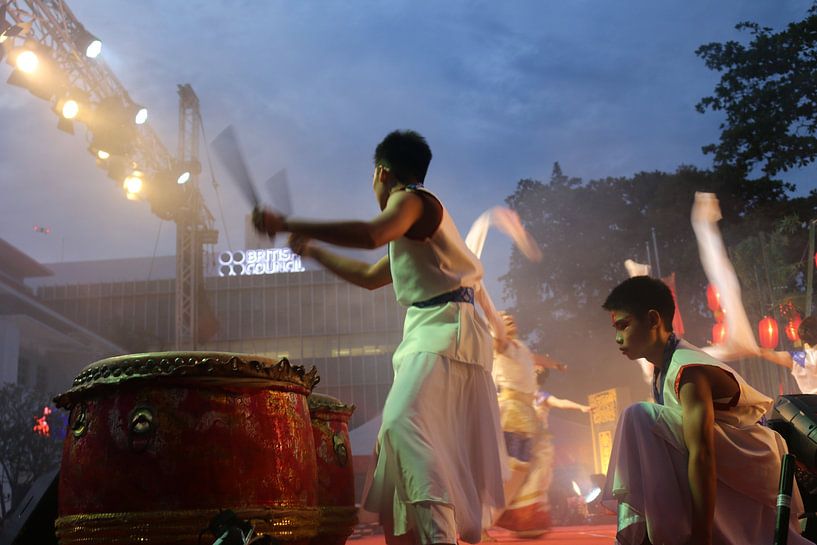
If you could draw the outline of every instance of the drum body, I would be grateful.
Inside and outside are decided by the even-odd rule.
[[[73,389],[57,398],[57,404],[70,409],[69,429],[64,445],[60,478],[57,532],[61,544],[86,543],[199,543],[199,534],[220,510],[231,509],[241,519],[249,519],[257,531],[291,544],[306,544],[316,535],[319,517],[317,506],[317,464],[306,397],[318,379],[314,368],[309,374],[285,361],[275,362],[261,358],[219,353],[159,353],[111,358],[91,365],[75,380]]]
[[[317,482],[318,503],[320,512],[320,521],[318,535],[311,541],[312,545],[343,545],[352,533],[357,522],[357,513],[355,502],[354,474],[348,424],[355,407],[330,396],[314,393],[308,397],[308,402],[316,451],[318,477]]]

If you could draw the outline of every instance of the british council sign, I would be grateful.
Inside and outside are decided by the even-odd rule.
[[[219,254],[218,276],[264,275],[269,274],[297,272],[302,272],[306,270],[302,264],[301,257],[293,252],[288,248],[273,248],[269,249],[248,250],[231,252],[226,251]]]

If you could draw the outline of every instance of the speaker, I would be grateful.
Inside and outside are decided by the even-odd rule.
[[[803,536],[813,542],[817,542],[817,395],[794,394],[779,396],[765,424],[782,435],[786,442],[789,451],[796,459],[794,474],[805,508],[805,522]]]
[[[0,545],[58,545],[55,531],[55,522],[57,517],[58,505],[57,489],[58,485],[59,469],[54,469],[44,474],[34,481],[29,490],[17,507],[5,519],[0,536]]]
[[[809,470],[817,473],[817,395],[797,394],[799,395],[781,395],[776,401],[767,421],[767,425],[782,435],[786,441],[789,451],[796,456],[797,460]]]

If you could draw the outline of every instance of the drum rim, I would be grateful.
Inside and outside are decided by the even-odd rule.
[[[150,379],[159,383],[170,381],[175,383],[184,382],[198,383],[203,380],[221,379],[238,383],[245,382],[249,379],[256,383],[273,385],[283,383],[288,383],[305,389],[307,394],[311,392],[320,379],[314,365],[308,372],[304,366],[294,365],[286,358],[278,360],[256,355],[222,352],[169,351],[123,355],[102,359],[87,366],[78,374],[69,390],[55,397],[54,401],[58,407],[69,408],[92,391]]]

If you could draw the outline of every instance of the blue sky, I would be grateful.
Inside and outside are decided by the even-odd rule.
[[[693,53],[700,44],[738,37],[733,25],[747,19],[776,28],[804,16],[810,1],[589,1],[393,1],[259,2],[74,0],[69,5],[83,24],[104,40],[103,58],[137,101],[150,107],[150,122],[169,149],[176,150],[177,117],[176,83],[190,83],[199,95],[209,141],[229,123],[239,130],[250,167],[259,183],[281,168],[288,168],[295,214],[340,219],[372,216],[378,211],[370,189],[372,149],[393,128],[415,128],[427,137],[435,154],[426,184],[443,198],[462,231],[484,210],[503,201],[521,177],[548,179],[553,162],[558,160],[566,174],[587,178],[627,175],[644,170],[673,170],[680,164],[711,165],[699,148],[717,139],[720,115],[696,113],[694,103],[711,92],[718,78]],[[56,118],[45,103],[17,87],[2,85],[0,91],[0,163],[3,167],[0,236],[42,262],[152,255],[160,222],[144,203],[126,201],[121,190],[93,164],[82,129],[74,137],[55,130]],[[243,248],[243,217],[247,206],[217,167],[226,226],[221,221],[208,174],[200,182],[221,234],[219,248]],[[490,288],[498,293],[496,278],[507,270],[508,244],[493,233],[483,254]],[[165,222],[159,237],[158,255],[174,254],[174,226]],[[52,235],[34,233],[34,224],[50,226]],[[5,80],[11,68],[2,64],[0,75]],[[807,180],[807,173],[797,173],[795,180]],[[802,191],[815,187],[803,182]]]

